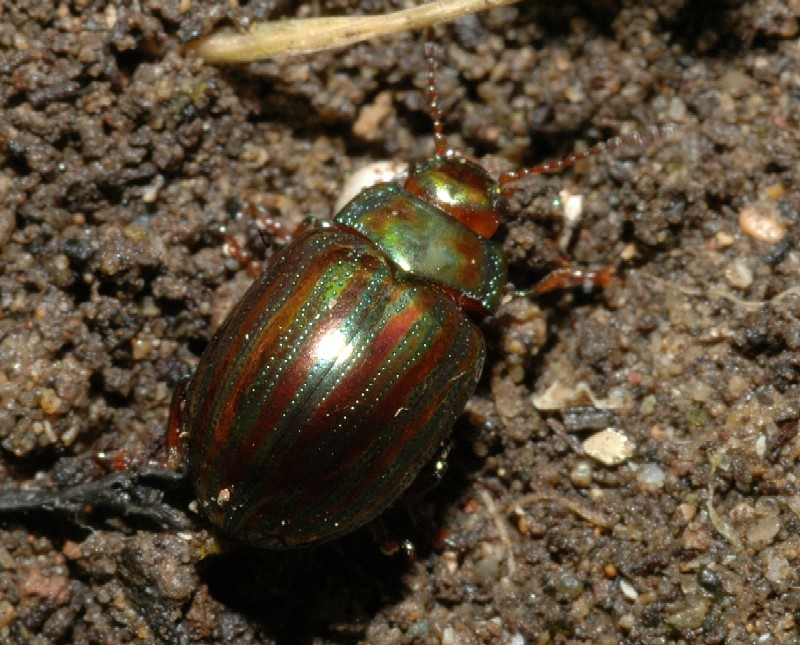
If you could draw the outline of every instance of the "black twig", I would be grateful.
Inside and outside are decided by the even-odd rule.
[[[100,479],[86,483],[53,489],[5,490],[0,491],[0,516],[12,515],[55,514],[76,517],[98,512],[113,516],[148,520],[166,528],[180,529],[190,527],[190,521],[186,515],[165,502],[163,490],[146,485],[142,481],[170,484],[182,478],[182,473],[155,471],[126,471],[112,473]]]

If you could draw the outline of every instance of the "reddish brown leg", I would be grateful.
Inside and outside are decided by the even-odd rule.
[[[261,273],[263,267],[261,261],[255,259],[249,250],[241,246],[233,236],[226,234],[222,237],[225,240],[224,253],[244,266],[250,276],[255,277]]]
[[[549,273],[536,285],[526,293],[537,295],[545,294],[557,290],[580,287],[587,291],[596,288],[606,288],[612,283],[615,269],[611,268],[605,268],[595,271],[577,267],[563,267],[554,270]]]
[[[288,244],[298,237],[295,231],[290,231],[282,221],[276,217],[267,214],[254,207],[251,206],[244,209],[244,214],[249,216],[252,219],[258,222],[259,228],[279,244]]]
[[[596,288],[606,288],[612,283],[616,270],[612,268],[604,268],[596,270],[589,270],[583,267],[573,265],[552,242],[545,240],[539,250],[540,255],[544,261],[555,265],[557,267],[546,275],[533,288],[520,292],[520,295],[529,296],[536,296],[563,289],[582,288],[586,291]]]
[[[168,470],[176,470],[180,467],[182,459],[182,437],[181,437],[183,404],[186,388],[190,379],[185,379],[176,386],[173,394],[170,407],[166,441],[166,448],[165,465]]]
[[[573,154],[559,160],[543,163],[514,171],[502,173],[497,180],[506,195],[516,190],[514,183],[529,176],[559,172],[572,167],[578,162],[610,152],[625,150],[642,151],[649,145],[675,133],[675,127],[669,124],[661,126],[651,126],[641,131],[619,136],[597,144],[583,152]],[[555,290],[578,287],[588,290],[595,287],[609,287],[615,273],[614,269],[606,268],[595,271],[572,267],[567,260],[557,258],[556,263],[560,266],[543,278],[534,288],[522,293],[536,295],[551,292]]]
[[[110,471],[117,472],[135,471],[142,472],[155,472],[166,471],[177,472],[182,465],[181,446],[181,418],[184,393],[189,380],[185,378],[174,390],[170,406],[166,440],[166,453],[155,458],[150,455],[151,451],[142,446],[138,449],[122,449],[107,453],[96,453],[95,458],[97,462]]]
[[[275,241],[278,246],[285,246],[295,241],[309,231],[326,225],[326,223],[312,217],[305,218],[293,231],[287,230],[286,226],[273,217],[263,216],[257,219],[263,242],[265,247],[269,245],[269,240]],[[260,260],[256,259],[251,251],[244,247],[231,235],[225,233],[223,228],[222,235],[225,242],[224,253],[244,266],[249,275],[256,277],[264,270],[264,263]],[[255,219],[254,209],[246,209],[242,211],[247,215],[251,215]]]
[[[180,443],[181,409],[185,384],[189,381],[183,381],[176,389],[172,399],[168,429],[166,462],[151,460],[126,450],[121,450],[111,454],[97,454],[96,458],[113,472],[100,479],[79,485],[19,494],[15,491],[0,492],[0,515],[6,510],[11,512],[32,510],[62,513],[71,521],[76,521],[76,517],[96,511],[101,511],[122,517],[140,517],[148,519],[166,527],[183,528],[190,526],[189,518],[163,501],[164,488],[171,488],[176,485],[185,486],[187,472],[182,463],[178,448]]]
[[[370,522],[368,526],[372,534],[374,540],[383,554],[387,556],[392,556],[401,551],[405,553],[407,558],[413,562],[416,558],[416,550],[413,543],[409,539],[402,540],[391,534],[383,523],[381,516]]]

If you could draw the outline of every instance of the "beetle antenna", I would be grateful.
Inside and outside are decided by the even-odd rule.
[[[425,51],[425,55],[427,62],[428,69],[427,78],[428,103],[430,115],[433,121],[435,151],[437,155],[443,156],[448,152],[447,143],[443,131],[442,117],[438,93],[436,86],[436,74],[438,67],[438,57],[440,53],[438,47],[433,41],[433,33],[430,29],[426,34]]]
[[[567,169],[584,160],[608,152],[623,150],[640,151],[655,142],[670,136],[677,128],[673,125],[669,124],[661,126],[655,125],[630,134],[614,137],[606,141],[594,145],[584,152],[572,154],[560,160],[543,163],[526,168],[502,173],[498,179],[498,183],[503,186],[528,176],[540,174],[555,173]]]

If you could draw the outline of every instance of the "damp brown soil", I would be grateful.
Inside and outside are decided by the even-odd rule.
[[[240,548],[202,559],[205,523],[191,511],[191,494],[167,490],[165,502],[191,520],[181,531],[115,513],[29,511],[0,517],[0,644],[228,643],[610,644],[798,642],[800,530],[797,421],[800,416],[800,255],[796,247],[800,202],[800,4],[787,0],[616,2],[523,2],[437,29],[442,64],[438,80],[448,142],[497,172],[556,158],[621,133],[673,123],[673,132],[644,148],[599,157],[567,173],[535,177],[517,185],[502,233],[514,289],[530,287],[552,267],[559,246],[576,264],[617,269],[613,285],[592,293],[570,291],[535,300],[509,297],[496,316],[482,322],[489,350],[484,378],[453,434],[449,473],[440,487],[385,519],[389,530],[418,544],[417,559],[383,557],[366,530],[321,548],[279,554]],[[278,224],[290,230],[307,216],[327,219],[349,173],[376,160],[405,161],[431,154],[433,138],[425,104],[425,64],[421,35],[410,34],[307,57],[225,68],[206,65],[180,47],[216,26],[245,27],[252,19],[398,9],[400,2],[210,2],[159,0],[125,3],[24,1],[0,5],[0,488],[44,490],[92,481],[126,460],[138,465],[162,453],[171,391],[190,372],[214,327],[251,279],[236,246],[266,263],[282,242]]]

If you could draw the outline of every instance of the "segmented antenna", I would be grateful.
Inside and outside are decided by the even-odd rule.
[[[542,163],[526,168],[502,173],[496,181],[508,191],[508,185],[528,176],[541,174],[556,173],[572,167],[578,162],[610,152],[626,149],[632,152],[641,152],[648,146],[673,134],[677,128],[672,124],[654,125],[627,135],[617,136],[592,146],[584,152],[570,155],[560,160]],[[426,31],[425,54],[428,68],[427,75],[427,93],[429,112],[433,122],[435,154],[443,156],[449,153],[442,121],[442,115],[436,83],[436,77],[440,53],[438,45],[434,41],[434,31],[430,28]]]
[[[653,143],[669,136],[677,129],[674,125],[668,124],[662,126],[654,125],[640,131],[625,135],[614,137],[606,141],[594,145],[584,152],[576,153],[557,161],[547,162],[514,171],[504,172],[498,178],[498,183],[503,186],[532,175],[554,173],[567,169],[584,160],[608,152],[623,149],[629,149],[633,151],[641,151]]]
[[[448,151],[446,139],[443,133],[443,127],[441,110],[439,102],[438,92],[436,88],[436,74],[438,67],[437,61],[439,54],[437,45],[433,41],[433,31],[429,29],[426,35],[425,54],[428,66],[427,83],[429,112],[433,121],[435,151],[437,155],[445,155]]]

